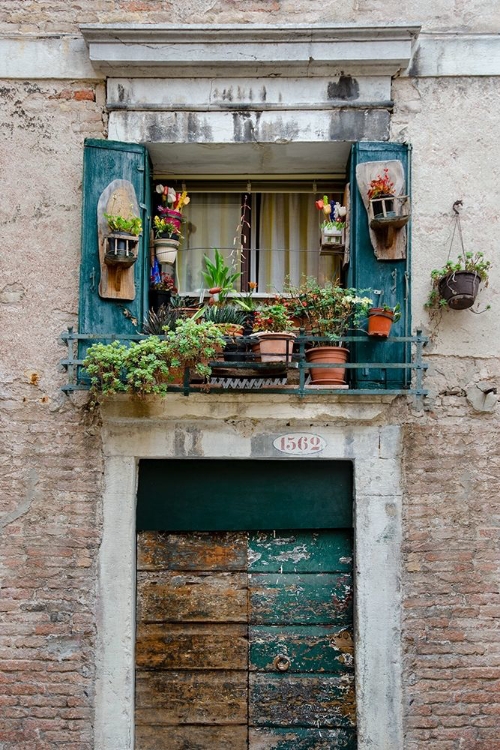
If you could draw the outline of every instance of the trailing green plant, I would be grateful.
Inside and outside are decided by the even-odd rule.
[[[439,290],[439,285],[442,280],[448,276],[452,277],[456,272],[465,272],[477,274],[485,286],[488,286],[489,272],[492,262],[485,259],[484,253],[479,251],[475,253],[471,252],[467,252],[458,257],[456,261],[448,260],[444,266],[438,269],[432,269],[431,274],[432,286],[425,308],[443,308],[447,307],[447,300],[442,297]]]
[[[219,296],[219,301],[222,302],[226,299],[228,294],[234,290],[234,284],[241,276],[241,272],[232,270],[226,262],[223,256],[218,249],[215,249],[215,257],[213,262],[206,254],[204,258],[205,269],[202,273],[203,278],[208,290],[217,289]]]
[[[327,338],[334,342],[338,342],[347,335],[349,330],[358,328],[366,317],[369,309],[373,304],[372,299],[364,295],[367,290],[361,291],[354,288],[344,288],[333,282],[329,282],[321,286],[315,278],[309,276],[303,284],[296,288],[291,288],[290,293],[298,302],[303,310],[309,322],[313,335]]]
[[[168,381],[172,380],[169,369],[169,358],[170,354],[167,344],[156,336],[151,336],[146,339],[131,343],[124,356],[125,379],[128,392],[132,393],[141,397],[150,394],[165,395]]]
[[[137,236],[141,234],[142,230],[142,222],[140,218],[133,216],[129,218],[126,218],[119,215],[113,215],[105,213],[103,214],[108,223],[109,229],[113,232],[121,232]]]
[[[211,369],[208,363],[224,348],[225,342],[223,334],[216,324],[210,321],[202,321],[198,322],[192,318],[178,320],[174,330],[167,330],[165,340],[168,347],[171,368],[178,371],[188,367],[192,368],[200,377],[210,377]]]
[[[156,336],[151,336],[146,339],[131,343],[129,347],[116,341],[109,344],[97,343],[90,347],[83,363],[84,370],[89,375],[91,384],[91,405],[95,404],[101,396],[107,396],[118,393],[131,393],[142,397],[152,393],[162,395],[166,392],[169,378],[169,350],[165,343]]]
[[[84,371],[90,378],[91,405],[95,404],[100,393],[104,396],[126,391],[127,387],[123,381],[124,371],[124,358],[128,348],[119,342],[115,341],[108,344],[98,343],[92,344],[87,351],[83,364]]]
[[[276,303],[264,306],[256,312],[253,324],[253,332],[289,332],[294,330],[294,325],[290,315],[285,305],[277,301]]]

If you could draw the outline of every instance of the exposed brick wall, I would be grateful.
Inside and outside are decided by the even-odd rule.
[[[0,32],[19,32],[32,35],[47,33],[78,33],[79,23],[139,23],[162,24],[219,23],[358,23],[363,25],[387,22],[392,24],[425,23],[426,29],[447,31],[461,29],[488,32],[499,27],[499,14],[497,4],[488,0],[470,0],[466,3],[447,0],[424,0],[402,3],[398,0],[351,0],[341,3],[330,0],[326,3],[292,2],[284,0],[193,0],[189,4],[177,3],[166,0],[87,0],[83,2],[75,0],[0,0]]]
[[[434,750],[498,750],[500,744],[500,480],[499,416],[474,413],[467,405],[465,396],[440,396],[438,407],[406,428],[404,460],[406,481],[403,584],[405,672],[406,750],[430,747]]]
[[[2,199],[0,209],[2,252],[0,262],[0,324],[2,332],[0,371],[0,555],[1,586],[0,605],[0,747],[4,750],[49,750],[61,746],[89,750],[92,746],[94,608],[97,549],[100,537],[100,505],[102,466],[99,433],[58,389],[65,379],[57,366],[65,351],[56,339],[65,326],[76,324],[78,282],[82,152],[84,136],[103,136],[102,89],[70,83],[19,84],[2,84],[2,114],[0,118]]]

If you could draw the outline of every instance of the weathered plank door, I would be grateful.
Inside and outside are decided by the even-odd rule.
[[[136,750],[355,750],[355,739],[352,634],[352,464],[330,460],[240,460],[194,459],[144,460],[140,462],[137,508],[138,550],[136,684]]]
[[[327,750],[355,748],[355,723],[352,632],[352,538],[350,529],[301,531],[183,532],[142,531],[138,536],[137,640],[136,659],[136,750]]]

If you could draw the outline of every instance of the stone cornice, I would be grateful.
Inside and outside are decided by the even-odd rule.
[[[95,69],[109,75],[172,76],[178,77],[198,75],[203,76],[228,75],[228,65],[232,75],[330,75],[343,71],[353,74],[394,75],[408,67],[421,26],[297,25],[190,25],[179,26],[132,24],[87,24],[79,27],[89,47],[90,61]]]

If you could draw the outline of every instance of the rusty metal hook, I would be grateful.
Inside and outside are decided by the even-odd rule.
[[[460,215],[460,211],[459,211],[458,207],[463,207],[463,201],[461,200],[456,200],[453,205],[452,208],[456,215]]]

